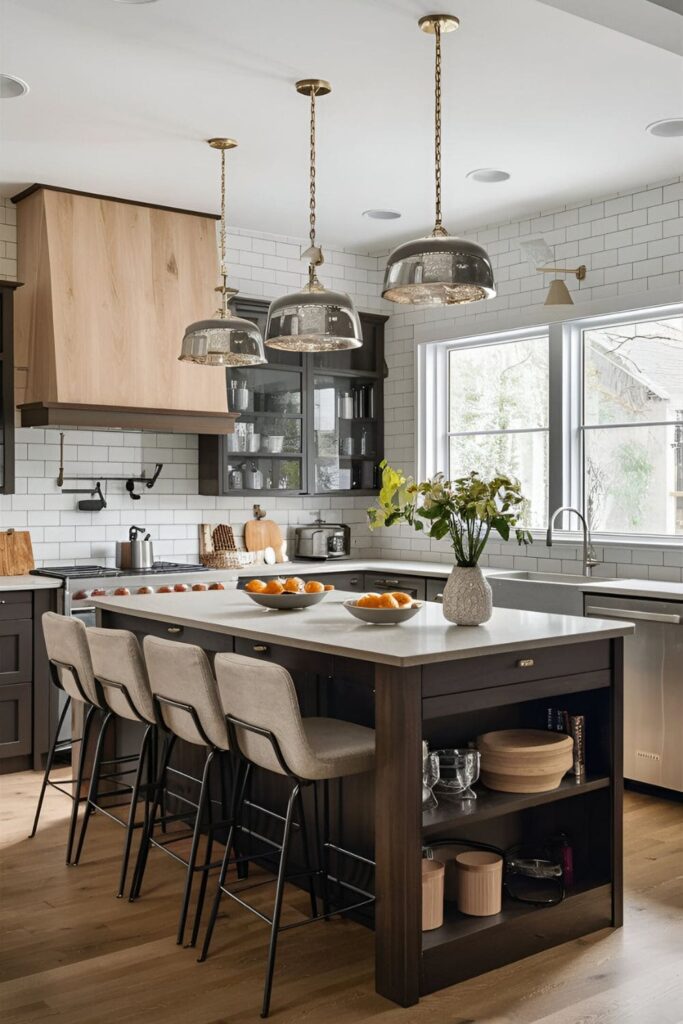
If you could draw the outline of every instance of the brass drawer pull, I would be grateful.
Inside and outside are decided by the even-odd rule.
[[[525,658],[519,659],[516,663],[516,667],[523,668],[533,667],[535,663],[533,658]]]
[[[167,626],[167,633],[172,634],[177,634],[182,632],[182,627],[173,626],[169,626],[168,628]]]
[[[254,652],[259,653],[264,653],[268,651],[268,646],[263,644],[254,644],[252,648]]]

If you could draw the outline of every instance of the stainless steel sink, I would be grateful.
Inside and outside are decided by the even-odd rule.
[[[607,578],[599,577],[586,577],[580,574],[548,573],[533,571],[521,571],[500,572],[496,574],[496,579],[503,579],[525,581],[540,583],[544,583],[563,584],[573,586],[579,586],[594,582],[608,582]]]

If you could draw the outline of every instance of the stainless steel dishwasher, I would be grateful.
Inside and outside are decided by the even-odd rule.
[[[595,594],[585,594],[585,615],[589,617],[626,619],[635,623],[635,633],[624,638],[624,778],[683,792],[683,601],[623,597]]]

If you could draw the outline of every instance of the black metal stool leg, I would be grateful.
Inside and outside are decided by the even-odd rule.
[[[284,828],[280,862],[278,871],[275,900],[273,912],[269,950],[261,1014],[262,1019],[267,1017],[269,1012],[279,929],[288,857],[293,812],[300,790],[298,781],[293,788],[288,803]]]
[[[131,902],[139,897],[146,866],[151,838],[153,837],[155,823],[165,783],[167,770],[176,739],[175,734],[167,734],[157,780],[154,799],[148,821],[141,840],[129,896]]]
[[[151,725],[146,728],[141,744],[136,774],[131,795],[131,799],[126,829],[126,835],[122,859],[117,899],[123,897],[133,835],[136,820],[139,791],[145,767],[145,761],[151,758],[151,734],[155,727]]]
[[[197,962],[204,962],[207,957],[213,932],[219,909],[230,861],[231,853],[234,845],[237,856],[236,834],[239,829],[241,817],[241,809],[250,774],[251,765],[247,763],[242,774],[240,765],[234,779],[230,822],[225,851],[219,875],[218,881],[201,953]]]
[[[187,869],[185,885],[178,925],[176,941],[178,945],[182,945],[189,906],[201,830],[202,818],[207,794],[209,789],[208,782],[210,769],[214,754],[214,750],[208,751],[202,776],[201,786],[196,815],[191,848]]]
[[[99,795],[99,785],[102,759],[104,750],[104,740],[114,714],[110,711],[105,714],[97,740],[88,794],[85,807],[85,811],[73,864],[79,863],[90,818],[94,812]]]
[[[53,763],[57,744],[62,727],[67,711],[71,704],[71,697],[68,695],[65,705],[60,715],[58,723],[48,755],[37,806],[32,829],[29,838],[34,837],[36,833],[42,808],[44,797]]]
[[[206,801],[208,830],[207,832],[205,853],[202,867],[199,893],[197,899],[191,936],[188,946],[191,948],[195,947],[199,931],[205,898],[212,852],[214,831],[213,822],[213,814],[210,783],[207,779],[207,797]],[[222,759],[219,753],[221,784],[221,797],[222,819],[226,819],[226,799],[225,788],[222,774],[223,768]]]
[[[329,804],[329,781],[325,780],[323,784],[323,827],[322,840],[320,844],[320,860],[322,871],[322,880],[323,912],[326,917],[330,912],[329,883],[329,851],[330,827]]]
[[[97,710],[96,706],[91,704],[85,714],[78,765],[77,776],[74,784],[75,788],[69,831],[67,842],[66,861],[67,865],[71,864],[72,852],[81,797],[80,793],[83,781],[83,774],[86,756],[86,752],[89,740],[91,725]]]
[[[318,912],[315,877],[319,872],[314,873],[312,868],[303,796],[300,788],[297,798],[297,803],[299,819],[299,829],[303,850],[305,868],[308,873],[308,882],[312,917],[318,917]]]

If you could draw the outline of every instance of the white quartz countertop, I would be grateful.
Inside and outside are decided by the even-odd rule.
[[[540,647],[557,646],[626,635],[634,631],[631,623],[496,608],[489,623],[476,627],[459,627],[446,622],[440,605],[426,602],[414,619],[397,626],[377,626],[359,622],[341,606],[347,595],[331,593],[320,604],[298,611],[273,611],[258,606],[240,590],[139,596],[95,598],[92,604],[101,609],[197,629],[205,630],[334,655],[402,667],[406,667]]]
[[[28,590],[57,589],[62,586],[62,582],[57,579],[26,574],[25,575],[7,576],[0,576],[0,592]]]
[[[649,580],[628,579],[602,582],[593,577],[592,582],[582,585],[582,590],[587,594],[607,594],[615,596],[650,598],[654,599],[683,601],[683,583]]]
[[[452,563],[420,561],[340,558],[341,559],[313,560],[300,559],[272,565],[260,564],[229,571],[234,572],[240,577],[254,577],[326,574],[336,572],[364,572],[397,575],[416,575],[425,577],[446,578],[451,574]],[[485,575],[496,575],[510,570],[481,567]]]

